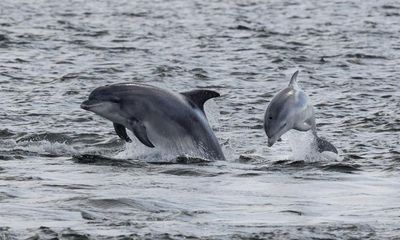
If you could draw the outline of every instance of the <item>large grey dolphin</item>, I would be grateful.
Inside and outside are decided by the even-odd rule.
[[[292,129],[300,131],[312,131],[319,152],[329,151],[337,154],[338,152],[336,148],[330,143],[317,135],[316,125],[313,107],[304,91],[297,85],[297,79],[298,71],[296,71],[291,78],[289,85],[274,96],[267,108],[264,118],[264,129],[268,137],[268,145],[271,146],[280,139],[280,137],[288,131]]]
[[[118,136],[129,143],[131,140],[126,132],[126,128],[133,132],[139,141],[148,147],[152,148],[157,146],[174,151],[179,154],[188,154],[213,160],[225,158],[217,139],[212,130],[206,117],[203,106],[208,99],[221,96],[217,92],[208,90],[196,90],[180,93],[175,93],[152,86],[147,85],[125,84],[114,84],[96,88],[90,94],[88,99],[81,104],[81,108],[95,113],[113,122],[115,130]]]

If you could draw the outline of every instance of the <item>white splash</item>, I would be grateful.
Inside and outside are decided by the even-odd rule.
[[[319,153],[316,142],[314,137],[311,131],[303,132],[295,130],[291,130],[284,135],[287,139],[292,151],[291,159],[298,160],[313,161],[340,160],[339,155],[332,152],[325,152]]]
[[[66,155],[71,156],[77,154],[78,152],[73,146],[66,144],[68,143],[56,142],[51,142],[47,140],[33,141],[23,141],[19,142],[14,140],[7,140],[5,141],[1,141],[0,143],[2,147],[6,149],[9,148],[16,150],[14,149],[19,149],[24,151],[33,152],[40,154],[62,155]]]

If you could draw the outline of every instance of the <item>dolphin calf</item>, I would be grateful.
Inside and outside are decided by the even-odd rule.
[[[95,113],[113,122],[114,128],[116,133],[119,137],[127,142],[132,142],[127,134],[126,129],[131,130],[140,142],[148,147],[152,148],[156,146],[176,152],[178,154],[193,154],[197,157],[206,158],[212,160],[223,160],[225,158],[217,139],[212,130],[209,124],[204,111],[204,104],[208,99],[219,97],[219,93],[209,90],[196,90],[180,93],[175,93],[152,86],[148,85],[124,84],[114,84],[96,88],[90,94],[88,100],[81,103],[81,108]]]
[[[308,96],[304,92],[298,85],[297,82],[298,70],[292,76],[288,86],[276,94],[268,105],[264,118],[264,129],[268,137],[268,146],[272,146],[275,142],[279,140],[281,136],[290,130],[293,129],[300,131],[307,131],[311,130],[317,147],[319,152],[329,151],[337,154],[338,152],[336,148],[330,143],[317,135],[316,125],[313,107],[309,100]]]

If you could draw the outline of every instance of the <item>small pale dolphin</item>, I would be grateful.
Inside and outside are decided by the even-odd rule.
[[[208,99],[218,97],[221,95],[215,91],[205,90],[195,90],[178,94],[152,86],[146,85],[124,84],[114,84],[96,88],[90,93],[89,98],[81,104],[81,108],[95,113],[113,122],[115,131],[120,138],[128,142],[132,141],[126,133],[126,128],[133,132],[139,141],[148,147],[152,148],[156,146],[168,149],[176,152],[179,154],[194,154],[198,156],[212,160],[223,160],[225,158],[217,139],[212,130],[207,120],[203,106]]]
[[[267,108],[264,118],[264,129],[268,137],[268,146],[272,146],[277,141],[278,141],[283,134],[292,129],[300,131],[312,131],[319,152],[329,151],[337,154],[338,152],[336,148],[330,143],[317,135],[315,119],[313,107],[309,100],[308,96],[304,92],[297,84],[297,76],[299,71],[296,71],[291,78],[289,85],[274,96]]]

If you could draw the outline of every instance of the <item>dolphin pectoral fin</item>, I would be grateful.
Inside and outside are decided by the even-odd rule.
[[[184,92],[180,93],[183,95],[190,101],[204,112],[204,106],[203,106],[206,101],[212,98],[219,97],[220,95],[219,93],[214,91],[208,90],[194,90],[192,91]]]
[[[125,126],[122,125],[117,123],[113,123],[115,131],[119,137],[127,142],[132,142],[132,141],[127,134]]]
[[[301,123],[296,123],[293,129],[300,131],[307,131],[311,129],[311,125],[307,124],[309,123],[303,122]]]
[[[131,119],[130,122],[131,127],[133,132],[140,142],[147,146],[148,147],[153,148],[155,147],[148,138],[146,128],[142,122],[136,119]]]
[[[317,137],[316,139],[318,150],[319,152],[323,152],[328,151],[333,152],[337,154],[338,154],[338,152],[334,145],[327,141],[327,140]]]

